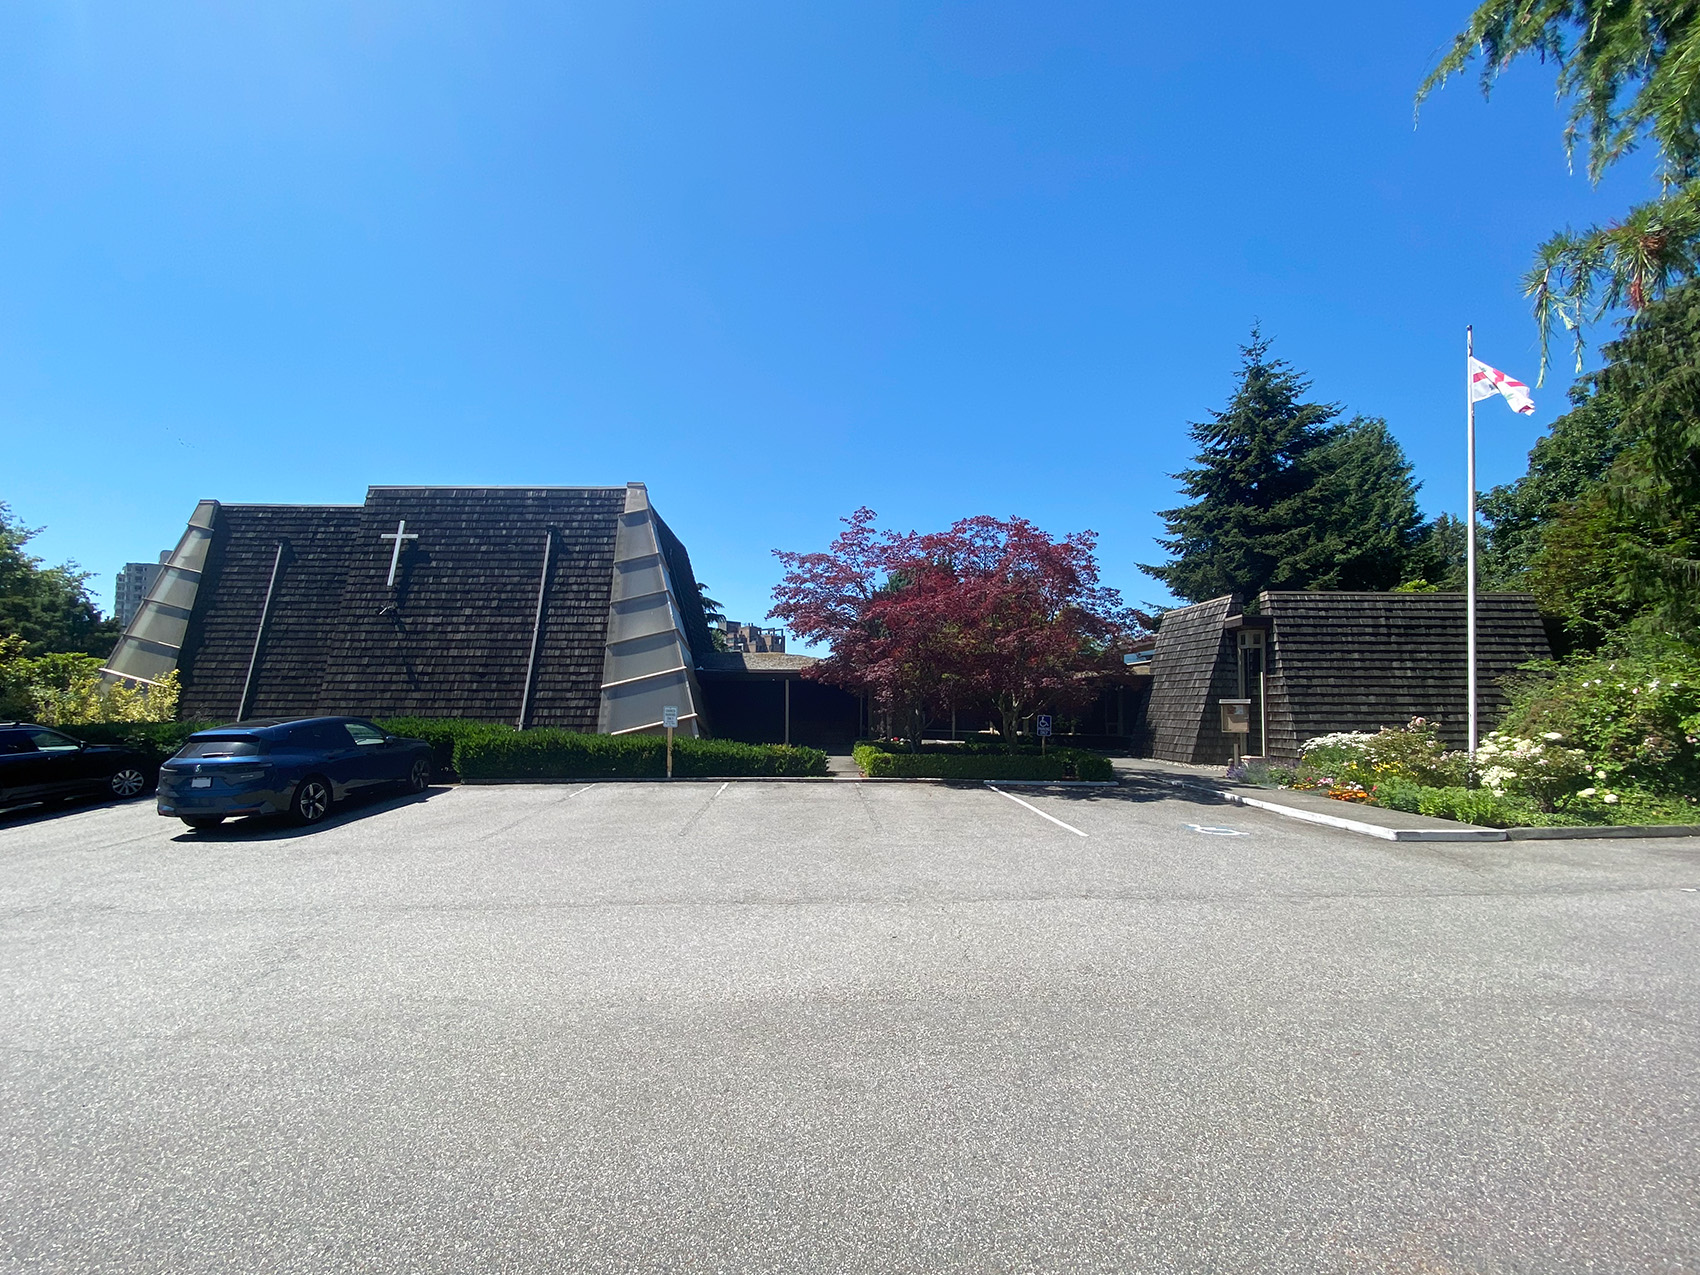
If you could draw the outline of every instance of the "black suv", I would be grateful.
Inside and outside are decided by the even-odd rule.
[[[158,766],[145,754],[129,747],[88,744],[58,730],[30,723],[0,722],[0,806],[92,795],[133,798],[147,790],[155,781]]]

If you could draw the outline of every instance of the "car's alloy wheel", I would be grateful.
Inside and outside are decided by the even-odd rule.
[[[293,815],[302,824],[313,824],[323,819],[328,814],[332,800],[331,788],[324,779],[314,776],[305,779],[298,785],[292,804]]]
[[[412,793],[423,793],[429,786],[432,774],[432,764],[428,759],[420,758],[413,763],[409,781],[409,788]]]
[[[139,770],[132,767],[126,767],[113,774],[109,780],[109,788],[113,795],[120,798],[132,798],[142,792],[146,785],[146,776]]]

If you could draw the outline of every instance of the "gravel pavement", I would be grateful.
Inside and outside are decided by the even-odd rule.
[[[1150,787],[1068,791],[891,784],[676,783],[443,789],[348,810],[314,831],[267,823],[193,834],[138,803],[0,816],[0,1270],[42,1272],[1520,1272],[1700,1272],[1700,842],[1690,839],[1436,845],[1377,842]]]

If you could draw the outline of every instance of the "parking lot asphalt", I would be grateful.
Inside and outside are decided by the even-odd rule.
[[[882,784],[679,783],[444,789],[347,810],[312,831],[265,823],[194,835],[142,802],[0,818],[0,1269],[50,1272],[891,1271],[1700,1272],[1700,844],[1691,839],[1430,845],[1373,841],[1150,787],[1082,792]]]

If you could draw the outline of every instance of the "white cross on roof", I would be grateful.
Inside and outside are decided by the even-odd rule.
[[[399,521],[397,531],[380,533],[380,538],[391,539],[395,542],[390,563],[387,586],[394,587],[399,561],[399,557],[405,541],[419,539],[418,534],[405,532],[406,524],[404,519]]]

